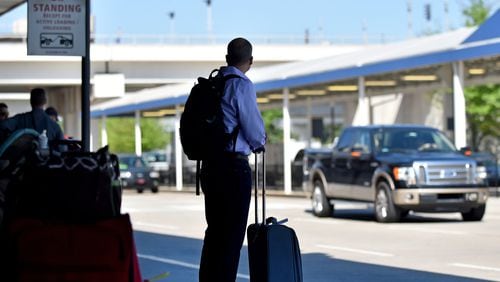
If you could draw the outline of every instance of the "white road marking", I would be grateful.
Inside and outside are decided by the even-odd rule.
[[[294,221],[305,222],[307,222],[319,224],[336,225],[340,224],[341,223],[337,221],[333,221],[329,219],[323,219],[325,220],[320,219],[302,218],[296,218],[292,220]]]
[[[407,231],[414,231],[428,233],[442,234],[451,235],[465,235],[469,234],[467,232],[459,231],[447,230],[443,230],[431,228],[412,227],[406,226],[392,226],[388,228],[392,230]]]
[[[395,255],[393,254],[385,253],[372,251],[357,249],[341,247],[329,245],[323,245],[319,244],[321,245],[316,245],[316,247],[327,249],[337,250],[342,251],[358,253],[363,254],[378,256],[385,257],[392,257]]]
[[[192,269],[199,270],[199,265],[185,262],[177,260],[166,258],[155,256],[142,254],[138,254],[138,258],[146,259],[150,260],[167,264],[180,266],[183,267]],[[239,278],[248,280],[250,279],[249,275],[243,274],[238,273],[237,276]]]
[[[483,266],[474,265],[458,263],[453,263],[449,265],[451,265],[456,267],[469,268],[473,269],[484,270],[491,271],[500,272],[500,268],[491,267]]]
[[[309,207],[307,206],[306,206],[298,204],[280,203],[272,203],[266,202],[266,211],[267,209],[272,210],[278,210],[297,209],[304,209]],[[254,205],[254,203],[252,200],[252,204]],[[260,203],[259,204],[260,206]]]
[[[135,226],[151,227],[156,228],[171,230],[179,230],[180,228],[181,227],[168,225],[155,224],[143,222],[138,222],[134,221],[133,224]]]

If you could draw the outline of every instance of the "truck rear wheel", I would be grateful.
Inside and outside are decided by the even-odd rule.
[[[378,222],[396,222],[400,220],[401,216],[401,212],[398,207],[395,206],[389,193],[390,189],[387,183],[383,181],[377,184],[375,204],[375,217]]]
[[[318,180],[314,182],[314,184],[312,198],[312,210],[314,215],[318,217],[326,217],[331,216],[331,215],[333,211],[333,206],[328,200],[324,191],[323,183]]]
[[[483,217],[485,212],[485,205],[482,205],[476,208],[472,208],[469,212],[465,212],[461,213],[464,221],[478,221],[482,220]]]

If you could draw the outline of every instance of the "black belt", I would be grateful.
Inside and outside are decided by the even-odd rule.
[[[242,160],[248,161],[249,160],[248,156],[242,153],[232,152],[225,152],[224,155],[225,156],[229,158],[232,158]]]

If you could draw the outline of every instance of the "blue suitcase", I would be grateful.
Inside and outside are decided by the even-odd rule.
[[[255,160],[255,223],[250,225],[247,230],[247,234],[250,274],[250,282],[302,282],[302,268],[301,255],[298,240],[294,230],[284,225],[287,220],[277,221],[273,216],[266,219],[265,212],[265,156],[263,152],[262,157],[263,176],[262,203],[262,222],[258,222],[258,159],[256,153]]]

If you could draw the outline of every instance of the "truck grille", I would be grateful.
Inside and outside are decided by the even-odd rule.
[[[431,161],[427,162],[414,162],[414,168],[416,172],[417,182],[420,185],[430,185],[434,186],[445,185],[464,185],[475,184],[475,174],[476,166],[474,162],[444,162]]]

